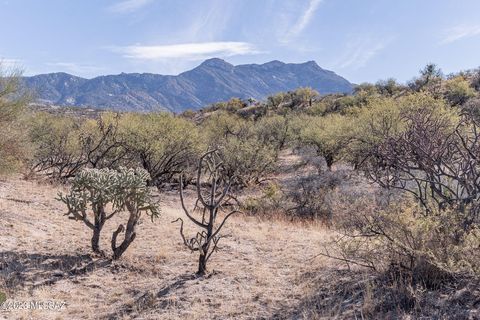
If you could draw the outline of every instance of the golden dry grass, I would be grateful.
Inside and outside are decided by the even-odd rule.
[[[138,228],[137,237],[120,261],[114,262],[90,255],[90,230],[80,222],[69,220],[63,215],[65,208],[54,198],[61,188],[13,178],[0,182],[0,239],[3,268],[0,263],[0,290],[7,291],[9,298],[17,300],[53,300],[66,301],[67,306],[59,311],[35,310],[0,311],[0,316],[9,319],[96,319],[100,318],[123,319],[137,318],[146,319],[251,319],[279,317],[297,307],[305,296],[314,290],[305,276],[328,265],[328,261],[316,256],[317,250],[329,239],[329,232],[320,226],[311,224],[294,224],[279,220],[260,220],[254,217],[236,216],[230,219],[223,231],[231,236],[221,240],[221,250],[213,255],[209,263],[210,276],[203,278],[193,276],[197,266],[197,257],[186,249],[181,242],[178,225],[170,222],[183,215],[177,195],[173,193],[161,196],[162,215],[153,224],[146,217]],[[102,248],[109,253],[111,233],[121,221],[120,216],[107,222],[103,235]],[[188,224],[187,233],[193,232],[193,227]]]

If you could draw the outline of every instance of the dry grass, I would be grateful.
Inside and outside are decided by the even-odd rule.
[[[63,205],[54,199],[61,188],[17,179],[0,181],[0,241],[1,245],[0,276],[0,290],[7,291],[9,297],[18,300],[61,300],[67,302],[67,307],[59,311],[11,311],[0,315],[10,319],[96,319],[100,318],[185,319],[239,319],[280,318],[301,304],[303,298],[310,290],[306,276],[315,270],[328,266],[329,262],[318,257],[312,248],[319,248],[329,238],[329,232],[317,225],[293,224],[286,221],[261,221],[254,217],[237,216],[230,219],[223,231],[231,236],[222,240],[222,250],[213,255],[209,265],[212,274],[204,279],[193,276],[197,266],[196,256],[183,247],[178,231],[178,225],[170,222],[183,215],[180,210],[178,196],[174,194],[162,195],[162,215],[153,224],[146,218],[139,228],[137,238],[118,263],[91,255],[89,246],[90,232],[82,223],[69,220],[65,217]],[[104,230],[102,246],[108,252],[111,233],[120,222],[119,217],[109,221]],[[193,231],[193,227],[189,225],[186,231]]]

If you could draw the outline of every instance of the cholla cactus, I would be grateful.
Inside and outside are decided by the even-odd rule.
[[[149,174],[146,170],[138,168],[134,170],[121,168],[116,176],[117,183],[118,188],[113,203],[113,208],[118,208],[127,209],[129,213],[129,219],[125,228],[122,223],[113,234],[111,244],[114,259],[119,259],[136,237],[135,228],[142,213],[145,212],[152,220],[159,215],[159,208],[153,202],[151,192],[147,185],[147,180],[151,179]],[[117,247],[117,240],[118,234],[125,231],[124,239]]]
[[[122,168],[117,171],[109,169],[86,169],[76,175],[72,183],[70,194],[66,195],[60,194],[58,199],[66,204],[68,209],[67,216],[71,219],[84,222],[94,232],[91,241],[92,250],[97,253],[101,253],[99,243],[101,231],[106,221],[122,211],[127,210],[130,214],[124,240],[117,248],[117,238],[119,233],[125,231],[123,224],[112,235],[112,249],[114,253],[114,259],[119,258],[135,238],[135,227],[143,211],[153,219],[159,215],[159,209],[152,201],[151,193],[147,185],[149,175],[144,169],[128,169]],[[107,204],[111,204],[111,210],[107,212]]]
[[[180,233],[185,246],[193,252],[199,252],[199,262],[197,274],[202,276],[207,273],[207,263],[212,254],[218,249],[218,243],[223,236],[220,233],[221,230],[228,218],[239,211],[235,210],[226,213],[220,223],[218,223],[218,213],[225,209],[232,185],[233,177],[228,174],[223,161],[217,150],[212,150],[207,152],[200,158],[197,173],[197,198],[194,209],[189,211],[186,206],[183,194],[183,180],[181,176],[180,183],[180,197],[182,208],[189,219],[196,225],[203,230],[197,233],[195,237],[187,239],[183,230],[183,219],[179,218],[173,222],[180,221]],[[201,220],[193,215],[195,211],[200,211],[202,216]],[[206,190],[202,190],[202,180],[210,187]]]

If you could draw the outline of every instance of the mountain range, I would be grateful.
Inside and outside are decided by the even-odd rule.
[[[198,109],[209,104],[227,100],[233,97],[263,99],[270,95],[278,92],[294,90],[300,87],[310,87],[318,91],[322,94],[335,93],[350,93],[353,89],[353,84],[331,71],[323,69],[314,61],[296,64],[273,61],[263,64],[248,64],[235,66],[221,59],[213,58],[205,61],[197,67],[175,76],[146,73],[122,73],[118,75],[99,76],[91,79],[87,79],[64,73],[55,73],[43,74],[24,78],[25,85],[34,92],[37,103],[50,105],[91,107],[124,111],[149,111],[166,110],[174,112],[181,112],[187,109]]]

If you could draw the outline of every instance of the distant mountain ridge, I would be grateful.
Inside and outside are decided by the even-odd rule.
[[[353,84],[331,71],[323,69],[313,61],[297,64],[274,61],[263,64],[248,64],[235,66],[221,59],[213,58],[205,61],[197,67],[176,76],[145,73],[124,73],[117,75],[100,76],[90,79],[83,78],[64,73],[55,73],[43,74],[24,78],[25,85],[33,91],[39,103],[66,106],[85,106],[122,111],[149,111],[166,110],[176,112],[181,112],[187,109],[198,109],[209,104],[227,100],[233,97],[244,98],[264,99],[269,95],[279,92],[292,90],[302,87],[311,87],[317,90],[322,94],[335,93],[350,93],[353,89]]]

